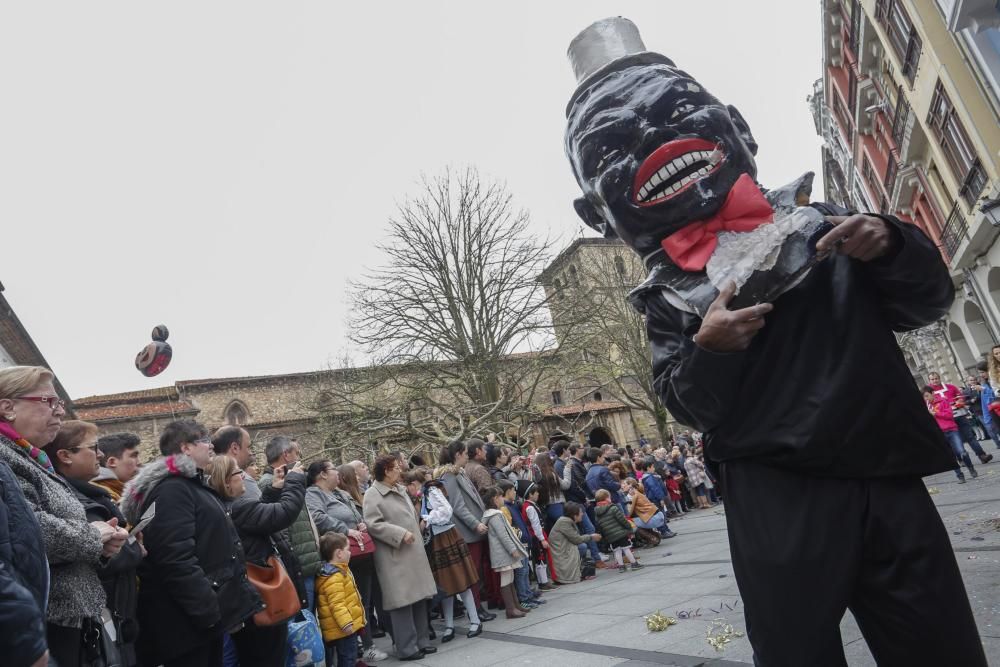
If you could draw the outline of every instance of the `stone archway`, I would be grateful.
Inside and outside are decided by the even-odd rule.
[[[588,442],[590,446],[599,447],[605,444],[613,444],[614,442],[612,435],[605,427],[600,426],[596,426],[588,433]]]
[[[971,336],[970,346],[975,356],[986,355],[994,344],[993,338],[986,324],[984,315],[981,309],[973,301],[966,299],[963,305],[963,316],[965,320],[966,326]]]
[[[954,350],[963,369],[967,369],[975,366],[976,362],[976,358],[957,323],[953,322],[949,322],[948,327],[948,338]]]

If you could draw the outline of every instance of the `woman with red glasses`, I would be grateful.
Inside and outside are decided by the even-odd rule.
[[[99,646],[85,643],[85,638],[96,636],[83,630],[100,627],[102,609],[105,605],[105,593],[98,576],[97,568],[120,551],[128,536],[124,528],[102,521],[88,521],[84,508],[67,482],[58,475],[44,448],[57,436],[65,413],[64,404],[55,391],[53,373],[42,367],[12,367],[0,370],[0,460],[12,469],[28,503],[38,520],[50,571],[47,606],[46,631],[49,650],[60,666],[88,665]],[[15,618],[14,623],[20,628],[21,620]]]

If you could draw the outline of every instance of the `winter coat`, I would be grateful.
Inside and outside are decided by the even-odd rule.
[[[604,489],[609,491],[612,503],[617,503],[622,502],[622,497],[620,491],[620,484],[613,476],[605,465],[601,464],[593,464],[587,472],[586,481],[591,494],[595,494],[600,489]]]
[[[90,482],[103,488],[109,492],[112,500],[116,503],[121,499],[125,484],[119,480],[113,470],[103,467],[101,467],[97,476]]]
[[[479,493],[474,485],[463,470],[453,465],[446,465],[436,469],[433,475],[435,479],[440,479],[445,488],[449,502],[452,506],[455,525],[463,539],[468,544],[482,541],[487,538],[485,534],[479,534],[476,530],[476,526],[482,522],[482,518],[486,508]]]
[[[646,499],[656,507],[662,507],[663,502],[666,500],[667,492],[663,482],[659,474],[650,474],[644,475],[642,479],[642,486],[645,492]]]
[[[587,469],[582,461],[571,456],[565,463],[566,467],[570,468],[570,476],[571,482],[568,488],[565,489],[564,493],[566,500],[575,502],[585,506],[594,494],[587,488]]]
[[[592,535],[581,535],[575,522],[571,518],[563,516],[559,518],[553,526],[549,534],[548,539],[556,581],[560,583],[575,583],[581,580],[581,560],[577,545],[592,541]]]
[[[398,484],[392,488],[376,480],[364,494],[364,520],[372,537],[377,543],[374,554],[376,571],[383,598],[383,607],[387,610],[399,609],[432,597],[436,594],[437,588],[422,541],[417,511],[403,486]],[[415,538],[409,545],[403,542],[404,535],[408,530]]]
[[[706,479],[706,475],[704,465],[701,461],[693,457],[688,457],[685,462],[685,467],[691,488],[695,488],[700,485],[705,483]]]
[[[521,503],[517,501],[512,502],[505,500],[505,506],[511,516],[511,523],[515,529],[515,533],[520,532],[520,541],[526,545],[530,544],[531,533],[524,519]]]
[[[147,556],[139,567],[138,617],[140,628],[138,646],[142,664],[161,664],[217,638],[226,631],[240,627],[245,620],[263,608],[262,600],[247,578],[244,553],[236,528],[222,500],[203,483],[203,475],[190,457],[177,453],[146,465],[127,486],[120,506],[130,524],[136,524],[145,510],[155,501],[155,517],[143,531]]]
[[[679,482],[672,477],[667,480],[667,484],[669,495],[671,500],[676,501],[681,501],[682,495]]]
[[[4,656],[4,662],[12,667],[28,667],[44,653],[47,647],[46,639],[45,614],[49,576],[41,530],[32,508],[26,500],[16,476],[5,463],[0,463],[0,655]]]
[[[989,383],[984,381],[981,385],[982,389],[979,396],[982,421],[984,426],[988,429],[992,424],[993,416],[989,408],[990,404],[996,400],[994,391],[992,387]]]
[[[489,509],[484,514],[484,520],[488,528],[491,567],[497,571],[512,567],[520,567],[522,559],[528,556],[527,549],[515,533],[511,524],[501,511],[497,509]],[[512,556],[515,552],[519,556]]]
[[[354,634],[366,626],[366,616],[354,577],[346,563],[329,564],[324,563],[316,580],[316,613],[325,642],[332,642]],[[353,625],[350,632],[345,632],[344,628],[349,624]]]
[[[650,278],[630,294],[631,303],[644,314],[653,363],[651,376],[664,408],[681,423],[704,433],[705,456],[715,462],[750,461],[790,471],[837,479],[915,477],[953,470],[956,460],[924,406],[895,335],[931,324],[948,314],[956,291],[938,247],[916,226],[882,214],[898,243],[886,256],[865,263],[837,252],[817,264],[798,284],[781,295],[779,303],[745,351],[719,354],[701,348],[691,339],[702,323],[701,317],[669,303],[663,281],[675,272],[661,264],[652,268]],[[792,188],[771,189],[769,197],[792,199],[804,190],[802,179]],[[839,207],[818,203],[812,205],[825,215],[844,215]]]
[[[268,499],[263,499],[263,495],[253,482],[256,494],[247,494],[227,502],[231,509],[231,515],[242,543],[246,561],[259,565],[267,565],[268,558],[277,552],[296,589],[302,607],[308,607],[308,598],[306,593],[304,573],[287,537],[284,533],[304,510],[305,474],[290,471],[281,490],[271,487]]]
[[[114,618],[121,637],[119,643],[125,664],[130,665],[136,662],[135,642],[138,631],[136,619],[137,597],[137,569],[143,558],[142,547],[136,540],[125,544],[117,555],[103,562],[97,572],[106,594],[107,606]],[[119,526],[125,527],[126,520],[106,489],[90,482],[84,482],[66,478],[85,510],[88,521],[109,521],[113,518],[117,519]]]
[[[596,529],[601,535],[603,541],[612,544],[628,539],[631,535],[632,529],[619,505],[604,501],[597,504],[595,508]]]
[[[313,484],[306,490],[306,504],[320,536],[330,531],[347,535],[349,530],[356,530],[359,523],[363,522],[363,511],[359,511],[354,502],[346,493],[339,489],[331,492],[326,491]]]
[[[634,492],[633,499],[629,506],[630,512],[630,516],[635,516],[648,523],[652,518],[660,509],[650,501],[647,496],[640,492]]]
[[[464,469],[467,476],[480,494],[495,485],[494,481],[488,470],[478,461],[469,460],[466,464]]]
[[[83,505],[77,499],[75,493],[63,478],[35,463],[21,447],[5,437],[0,436],[0,462],[6,463],[17,478],[25,498],[34,511],[40,526],[50,571],[47,620],[55,625],[80,628],[84,618],[99,618],[105,603],[105,594],[97,573],[103,549],[99,530],[89,524]]]
[[[933,400],[927,405],[933,415],[939,428],[944,432],[954,431],[959,430],[952,411],[951,405],[946,397],[935,394]]]
[[[322,564],[319,555],[319,547],[318,543],[319,535],[308,508],[306,506],[298,515],[294,523],[282,533],[299,563],[303,578],[314,578],[319,571]],[[268,468],[259,480],[258,485],[262,493],[262,499],[269,502],[273,502],[280,498],[280,491],[272,486],[274,476],[273,469]]]

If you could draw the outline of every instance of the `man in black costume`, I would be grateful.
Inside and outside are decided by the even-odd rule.
[[[574,206],[585,223],[609,237],[619,237],[643,257],[651,275],[630,297],[646,318],[656,388],[665,406],[680,421],[705,433],[705,456],[719,472],[724,489],[733,566],[745,606],[747,631],[758,665],[846,665],[838,624],[850,608],[879,665],[986,665],[986,661],[949,537],[920,477],[954,469],[954,460],[915,386],[893,334],[930,324],[946,314],[955,292],[937,249],[918,228],[887,215],[852,215],[830,204],[808,204],[811,173],[787,187],[763,192],[754,180],[756,144],[744,119],[662,55],[646,51],[633,24],[619,17],[596,23],[575,38],[569,53],[579,84],[567,109],[566,149],[583,195]],[[770,255],[743,272],[740,284],[718,282],[719,266],[738,263],[723,247],[740,248],[741,235],[768,232],[798,215]]]

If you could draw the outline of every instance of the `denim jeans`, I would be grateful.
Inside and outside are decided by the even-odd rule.
[[[358,643],[356,633],[334,641],[326,642],[326,649],[329,654],[336,652],[337,659],[336,663],[337,667],[354,667],[358,659]]]
[[[945,431],[944,434],[955,455],[956,459],[963,462],[967,467],[971,469],[973,464],[968,454],[964,449],[962,436],[959,431]]]
[[[998,449],[1000,449],[1000,430],[995,419],[987,425],[987,431]]]
[[[651,517],[649,522],[643,521],[639,516],[632,517],[637,527],[642,528],[660,531],[665,526],[665,518],[662,512],[658,512]]]
[[[545,509],[545,529],[548,533],[557,520],[563,516],[564,512],[564,503],[549,503]]]
[[[969,446],[976,455],[981,457],[986,454],[980,445],[975,435],[970,417],[956,417],[955,420],[962,438]]]
[[[532,600],[534,596],[531,589],[529,576],[532,566],[529,558],[524,558],[521,562],[521,567],[514,570],[514,580],[515,588],[519,601],[523,603]]]
[[[304,577],[303,580],[304,587],[306,594],[309,610],[312,611],[315,609],[315,577]]]
[[[585,535],[596,533],[595,527],[588,515],[584,511],[581,522],[578,524],[578,530]],[[595,563],[600,562],[600,553],[596,542],[587,542],[580,546],[586,545],[586,548],[590,550],[591,556]],[[586,549],[581,549],[581,556],[586,555]]]

